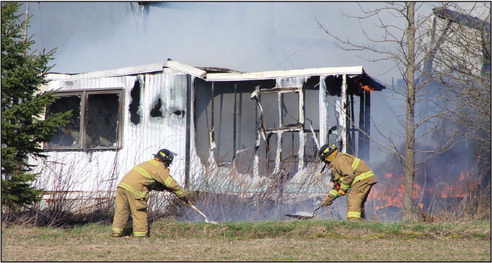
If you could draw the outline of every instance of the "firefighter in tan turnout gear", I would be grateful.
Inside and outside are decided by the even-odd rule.
[[[361,220],[365,218],[364,210],[364,206],[372,186],[377,183],[376,177],[373,171],[368,167],[364,161],[356,157],[346,153],[339,152],[336,146],[326,144],[321,147],[319,151],[319,156],[332,171],[332,175],[333,189],[329,192],[324,200],[323,205],[328,206],[332,204],[334,200],[341,196],[347,195],[347,219],[351,221]]]
[[[154,190],[161,191],[166,190],[172,192],[185,202],[189,202],[189,193],[184,189],[170,176],[169,167],[173,160],[174,156],[168,149],[161,149],[158,153],[154,155],[154,159],[141,163],[136,166],[125,175],[117,187],[115,203],[115,211],[112,229],[112,237],[120,237],[127,222],[130,215],[133,221],[133,233],[135,237],[144,237],[148,235],[147,211],[147,203],[149,191]]]

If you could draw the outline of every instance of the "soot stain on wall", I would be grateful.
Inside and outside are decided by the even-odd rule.
[[[141,92],[141,88],[139,80],[136,80],[134,86],[131,91],[130,96],[131,94],[131,102],[129,106],[130,118],[131,122],[137,126],[140,122],[141,117],[139,113]]]
[[[161,109],[162,105],[162,103],[161,98],[156,98],[158,99],[154,102],[150,112],[150,116],[156,118],[161,118],[163,117],[163,113]]]

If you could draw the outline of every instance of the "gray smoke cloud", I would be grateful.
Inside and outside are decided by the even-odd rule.
[[[160,62],[170,58],[195,66],[212,66],[236,69],[242,71],[256,71],[316,67],[364,65],[371,74],[377,75],[389,69],[388,65],[379,69],[373,68],[354,54],[348,54],[336,48],[333,41],[318,26],[316,19],[335,32],[342,33],[351,32],[350,38],[356,41],[363,40],[359,24],[352,19],[343,16],[341,12],[348,12],[356,7],[356,3],[251,3],[237,2],[221,3],[153,2],[143,8],[135,2],[32,2],[28,4],[32,16],[30,34],[35,34],[36,48],[58,48],[55,58],[56,65],[52,70],[60,72],[84,72]]]

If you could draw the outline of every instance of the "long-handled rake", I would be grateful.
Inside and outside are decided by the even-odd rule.
[[[205,222],[207,223],[214,224],[218,224],[218,222],[210,220],[208,220],[207,216],[203,213],[196,207],[190,202],[187,202],[190,207],[205,218]]]

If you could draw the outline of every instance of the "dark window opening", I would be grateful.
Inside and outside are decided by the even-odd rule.
[[[140,119],[141,117],[139,113],[138,112],[140,106],[140,102],[141,90],[140,81],[136,80],[134,86],[131,91],[130,96],[131,94],[131,103],[129,104],[130,120],[132,123],[136,125],[140,123]]]
[[[117,138],[117,130],[119,103],[117,94],[95,94],[88,96],[87,106],[86,123],[87,130],[86,139],[87,145],[88,147],[107,146],[116,146]]]
[[[50,142],[46,143],[46,147],[50,149],[77,149],[98,148],[103,149],[120,147],[120,115],[121,108],[120,99],[122,95],[122,90],[111,90],[109,91],[99,91],[95,92],[85,91],[65,93],[57,93],[61,97],[52,104],[47,107],[47,114],[49,114],[71,110],[72,114],[68,124],[63,127],[59,127],[57,132],[52,138]]]
[[[317,139],[319,135],[319,132],[315,132],[314,135],[311,134],[306,137],[309,139],[306,139],[305,146],[305,161],[308,162],[319,162],[318,151],[318,146],[316,143],[316,141],[313,136],[316,136]]]
[[[67,147],[76,147],[80,146],[79,133],[80,135],[80,119],[81,95],[74,95],[70,96],[64,96],[59,98],[48,108],[47,113],[48,116],[55,113],[60,113],[69,111],[73,112],[69,120],[68,124],[63,127],[59,127],[57,131],[54,135],[51,140],[47,145],[52,148]]]
[[[162,102],[160,98],[159,97],[152,107],[151,111],[150,112],[150,116],[153,117],[163,117],[163,114],[161,110],[162,104]]]
[[[263,93],[265,94],[261,94],[261,100],[260,102],[262,106],[263,110],[265,126],[268,129],[272,129],[280,127],[279,118],[279,110],[278,99],[278,94],[276,93]]]
[[[329,95],[332,96],[341,96],[342,77],[330,76],[325,79],[325,81],[327,90]]]
[[[282,98],[281,110],[282,114],[282,126],[284,126],[295,125],[299,123],[299,93],[283,93],[285,94],[281,94]]]

